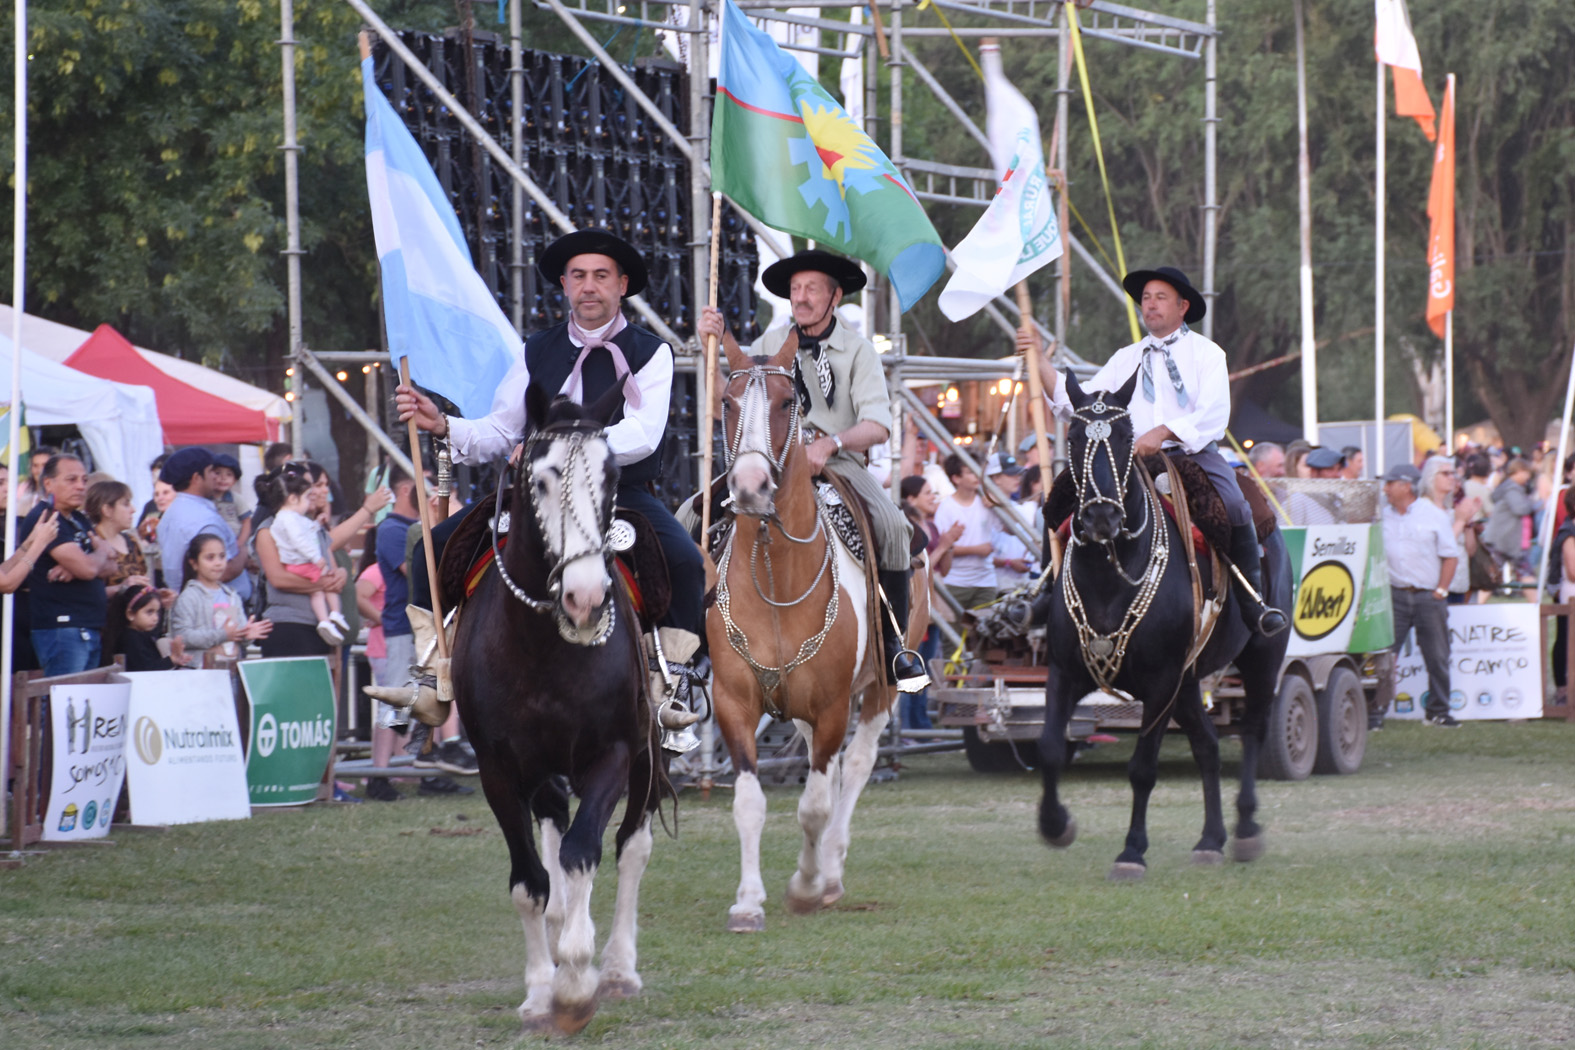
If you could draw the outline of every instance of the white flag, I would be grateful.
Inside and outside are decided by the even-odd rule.
[[[954,322],[973,315],[987,303],[1062,254],[1063,248],[1047,179],[1038,119],[1034,108],[1003,76],[998,46],[981,46],[988,112],[987,126],[994,166],[1000,180],[998,191],[979,223],[952,252],[957,269],[939,296],[939,308]]]

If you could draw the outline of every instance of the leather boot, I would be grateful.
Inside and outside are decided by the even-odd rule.
[[[1243,592],[1241,596],[1249,609],[1258,609],[1257,630],[1265,636],[1277,635],[1289,625],[1284,612],[1268,605],[1264,598],[1261,551],[1255,525],[1232,525],[1230,559],[1246,580],[1254,593]]]
[[[909,617],[909,589],[912,570],[882,570],[878,572],[879,585],[890,607],[890,614],[881,618],[884,658],[899,692],[910,693],[919,692],[931,683],[920,656],[905,647],[897,625],[906,630]]]
[[[701,720],[701,714],[693,708],[692,696],[696,682],[704,680],[704,673],[697,667],[705,658],[699,654],[701,639],[695,633],[677,628],[658,628],[652,661],[662,660],[666,668],[653,668],[650,677],[650,692],[657,722],[662,732],[662,748],[681,755],[699,746],[700,741],[692,726]]]
[[[410,680],[406,685],[393,687],[370,685],[363,688],[364,693],[372,698],[399,708],[408,708],[412,716],[425,725],[436,727],[443,725],[449,718],[453,696],[450,661],[437,657],[435,624],[431,611],[415,605],[407,605],[406,611],[413,630],[417,662],[410,670]],[[448,619],[448,637],[452,641],[457,623],[457,610],[451,610]]]

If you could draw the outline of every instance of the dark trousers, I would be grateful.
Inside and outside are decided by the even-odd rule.
[[[1425,713],[1430,716],[1448,714],[1450,693],[1449,662],[1450,646],[1447,623],[1447,600],[1434,597],[1431,592],[1411,590],[1392,585],[1391,592],[1394,623],[1394,652],[1400,652],[1412,627],[1416,630],[1418,648],[1421,652],[1428,676],[1429,690]]]
[[[649,521],[664,552],[671,583],[670,609],[662,624],[701,634],[702,630],[702,607],[705,573],[699,548],[662,502],[643,487],[629,485],[618,488],[616,505],[638,513]],[[430,607],[430,587],[424,554],[425,536],[412,551],[409,571],[411,602],[424,608]],[[479,504],[470,504],[434,527],[432,533],[436,560],[440,562],[445,544],[464,518],[474,511]],[[493,507],[489,500],[483,512],[490,515]]]

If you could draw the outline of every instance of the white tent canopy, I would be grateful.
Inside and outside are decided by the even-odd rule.
[[[276,394],[197,363],[139,347],[135,348],[142,357],[166,374],[221,398],[254,410],[261,410],[267,418],[284,423],[292,418],[291,404]],[[25,313],[22,328],[23,345],[26,349],[57,363],[65,362],[89,337],[92,333]],[[0,304],[0,332],[11,332],[12,306]]]
[[[152,484],[149,465],[163,450],[163,434],[153,391],[150,387],[125,385],[89,376],[26,349],[21,354],[22,396],[26,423],[32,426],[75,425],[89,445],[96,467],[129,485],[138,506],[152,497]],[[10,336],[0,335],[0,403],[10,405],[14,399],[10,387],[12,344]]]

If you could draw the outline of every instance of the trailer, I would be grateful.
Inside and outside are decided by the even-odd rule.
[[[1313,773],[1349,775],[1361,768],[1371,716],[1384,713],[1393,698],[1393,624],[1381,527],[1370,522],[1283,527],[1294,575],[1291,640],[1280,675],[1259,771],[1265,777],[1300,781]],[[969,764],[978,772],[1005,772],[1037,766],[1045,713],[1044,627],[1026,627],[1022,614],[1023,595],[1008,595],[995,605],[971,614],[976,649],[963,666],[936,666],[938,725],[962,729]],[[1069,756],[1097,735],[1140,730],[1143,711],[1141,703],[1098,691],[1080,700],[1068,724],[1065,744]],[[1203,681],[1204,703],[1221,735],[1239,734],[1245,699],[1239,679],[1229,667]]]

